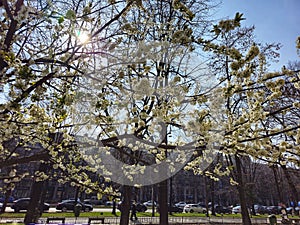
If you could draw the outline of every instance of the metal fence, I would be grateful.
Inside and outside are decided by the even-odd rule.
[[[228,225],[235,224],[243,224],[241,219],[226,217],[169,217],[169,224],[179,225],[183,224],[188,225],[192,225],[213,224],[224,224]],[[159,224],[159,217],[139,217],[137,221],[130,221],[129,223],[130,225],[139,224]],[[65,218],[65,224],[88,224],[89,218],[81,218],[83,217],[76,218]],[[120,224],[120,217],[105,217],[104,222],[105,224],[109,224],[114,225]],[[23,223],[23,219],[19,218],[0,218],[0,223]],[[269,224],[267,218],[252,218],[252,224],[255,225]],[[47,218],[41,218],[38,224],[47,224]],[[101,221],[96,221],[92,224],[101,224]],[[62,224],[59,222],[55,222],[55,224]]]

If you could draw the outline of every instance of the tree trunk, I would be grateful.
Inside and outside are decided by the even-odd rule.
[[[168,225],[168,191],[167,184],[168,184],[167,180],[166,180],[159,183],[158,200],[159,205],[160,209],[160,225]]]
[[[170,212],[168,208],[168,210],[170,215],[172,215],[172,211],[173,199],[173,186],[172,177],[170,177],[169,182],[169,187],[170,189],[169,194],[169,198]]]
[[[252,224],[250,218],[248,211],[247,204],[245,189],[245,186],[243,180],[243,175],[241,161],[239,157],[240,156],[235,155],[236,167],[237,174],[238,190],[241,207],[242,221],[243,225],[250,225]]]
[[[114,196],[113,201],[112,214],[116,216],[116,199]]]
[[[277,193],[279,197],[279,200],[282,204],[284,202],[283,199],[282,190],[281,192],[280,183],[281,183],[278,178],[278,168],[274,165],[273,167],[272,165],[273,175],[274,173],[275,182]]]
[[[33,185],[31,190],[29,207],[28,208],[25,217],[24,222],[26,225],[32,223],[38,223],[38,220],[41,216],[43,212],[43,206],[44,202],[41,201],[43,196],[44,192],[46,189],[45,184],[47,183],[44,181],[34,181]],[[48,168],[47,164],[41,163],[39,169],[39,171],[44,172],[46,173]]]
[[[9,200],[10,194],[11,196],[12,190],[10,189],[5,192],[5,196],[2,207],[0,210],[0,213],[4,213],[8,202]]]
[[[154,185],[152,185],[151,195],[152,203],[152,208],[151,206],[152,210],[152,217],[156,216],[155,215],[155,211],[154,198],[155,200],[154,195],[155,197],[154,192]]]
[[[280,166],[282,167],[283,171],[288,183],[290,189],[292,194],[292,201],[295,203],[297,203],[298,199],[300,199],[299,197],[300,197],[296,187],[293,181],[292,182],[292,177],[290,176],[289,171],[288,171],[286,166],[284,165]]]
[[[214,180],[210,180],[211,186],[210,184],[211,190],[211,214],[215,216],[216,216],[215,209],[215,192],[214,188],[215,190]]]
[[[251,204],[251,209],[252,215],[256,216],[254,215],[256,215],[255,205],[253,204]]]
[[[207,177],[204,175],[205,192],[205,201],[206,213],[206,217],[209,217],[209,211],[208,198],[208,194],[209,188],[207,182]]]
[[[121,208],[121,212],[120,225],[127,225],[129,224],[130,208],[131,195],[132,191],[132,187],[130,186],[124,185],[123,188],[123,193],[124,193],[123,197],[124,197],[122,201]]]
[[[77,204],[79,196],[79,187],[75,187],[75,197],[74,195],[75,201],[75,206]]]

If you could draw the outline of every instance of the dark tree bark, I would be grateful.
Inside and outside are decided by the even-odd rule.
[[[112,210],[112,214],[116,216],[116,200],[117,199],[113,198],[113,205]]]
[[[214,181],[212,180],[210,180],[211,186],[210,184],[211,190],[211,211],[212,209],[211,213],[212,212],[211,214],[215,216],[216,216],[215,209],[215,188]]]
[[[8,202],[10,196],[12,192],[12,190],[10,189],[5,192],[5,196],[2,207],[0,210],[0,213],[4,213]]]
[[[171,207],[173,204],[173,189],[172,185],[173,187],[172,177],[170,177],[169,182],[170,191],[169,192],[169,201],[170,209],[169,214],[172,215],[172,212]]]
[[[275,165],[271,167],[273,168],[272,169],[274,176],[276,188],[279,199],[279,201],[283,203],[284,202],[283,197],[283,195],[280,187],[280,183],[281,183],[279,179],[278,178],[278,169]]]
[[[204,176],[205,190],[205,200],[206,212],[206,216],[209,217],[209,212],[208,197],[209,187],[207,183],[207,178],[208,177]]]
[[[132,191],[132,188],[133,187],[124,185],[123,188],[123,198],[124,196],[121,206],[121,212],[120,225],[127,225],[129,224],[130,208],[131,195]]]
[[[79,196],[79,187],[76,187],[75,194],[74,199],[75,197],[75,206],[77,204]]]
[[[0,49],[6,52],[8,52],[11,47],[16,31],[17,33],[18,21],[14,19],[14,17],[15,15],[16,17],[24,4],[23,0],[18,0],[15,4],[14,16],[9,8],[8,2],[6,0],[2,0],[4,1],[1,1],[1,6],[4,6],[4,8],[11,22],[4,40],[4,45],[0,47]],[[4,59],[2,55],[0,57],[0,70],[1,72],[4,68],[8,66],[8,64]]]
[[[24,222],[26,225],[32,223],[38,223],[38,220],[41,216],[43,212],[43,203],[44,205],[43,199],[44,199],[42,195],[46,193],[44,192],[46,189],[45,184],[48,182],[42,181],[34,181],[33,185],[32,186],[30,197],[30,202],[25,217]],[[40,172],[44,172],[46,173],[48,169],[48,165],[41,163],[39,169]]]
[[[153,218],[155,215],[155,208],[154,201],[155,197],[153,196],[155,196],[154,191],[155,186],[153,184],[152,187],[151,195],[152,203],[152,214],[151,214]]]
[[[242,220],[243,225],[250,225],[252,224],[250,218],[248,211],[247,204],[246,196],[245,187],[243,179],[243,175],[242,166],[241,160],[239,156],[235,155],[236,168],[236,172],[238,185],[238,190],[240,202],[241,206]]]
[[[293,179],[290,174],[285,165],[282,165],[281,167],[283,170],[283,172],[287,180],[287,182],[289,186],[291,192],[291,196],[292,200],[295,204],[300,198],[298,197],[300,197],[296,187],[293,181]]]
[[[160,182],[159,185],[158,190],[159,188],[158,195],[158,201],[160,209],[160,225],[168,225],[168,189],[167,187],[168,183],[166,179],[165,181]]]

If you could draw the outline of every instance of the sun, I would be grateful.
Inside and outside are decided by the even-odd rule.
[[[81,45],[82,44],[86,44],[90,39],[90,37],[88,33],[84,31],[79,31],[77,37]]]

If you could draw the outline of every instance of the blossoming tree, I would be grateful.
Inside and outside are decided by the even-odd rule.
[[[220,80],[219,89],[225,99],[224,110],[224,121],[223,125],[225,131],[224,138],[220,147],[220,151],[227,159],[231,173],[234,177],[233,184],[237,185],[242,209],[243,224],[252,224],[248,214],[242,168],[242,159],[246,157],[259,160],[273,164],[292,164],[299,165],[299,132],[298,115],[299,111],[298,100],[294,93],[298,93],[299,71],[290,71],[284,68],[278,72],[268,72],[268,62],[279,55],[275,51],[279,49],[279,46],[274,44],[264,45],[255,42],[253,35],[253,28],[236,28],[237,21],[242,15],[237,13],[235,19],[223,21],[216,25],[213,30],[217,37],[214,41],[208,43],[207,48],[215,53],[212,68],[218,75]]]
[[[284,157],[285,162],[298,162],[299,150],[296,145],[299,139],[299,128],[297,123],[279,123],[274,118],[289,109],[289,115],[297,112],[298,103],[274,110],[269,107],[287,99],[281,97],[282,88],[287,84],[278,78],[283,74],[288,76],[290,72],[285,70],[280,73],[267,73],[265,61],[268,53],[273,53],[269,47],[252,44],[252,38],[244,39],[251,33],[245,29],[235,30],[243,18],[238,12],[233,20],[222,20],[210,33],[209,13],[214,1],[184,1],[177,0],[157,1],[147,0],[113,1],[91,1],[75,0],[71,6],[67,1],[48,1],[0,0],[0,9],[3,13],[1,20],[0,58],[1,94],[0,116],[1,120],[1,137],[0,168],[8,168],[19,163],[25,164],[34,161],[42,162],[35,181],[48,179],[44,164],[64,173],[67,179],[83,186],[96,188],[98,184],[91,181],[87,171],[97,172],[107,179],[124,185],[129,194],[130,187],[160,183],[161,224],[168,224],[166,180],[193,159],[188,166],[200,173],[212,160],[215,155],[220,153],[235,158],[236,168],[240,172],[240,158],[244,155],[274,162]],[[215,54],[215,66],[220,66],[216,77],[204,62],[209,51]],[[130,203],[130,195],[126,195],[120,224],[128,224]],[[35,214],[40,198],[36,197],[26,219],[26,223],[35,222],[39,215]],[[293,73],[293,78],[287,83],[297,89],[299,85],[298,75]],[[239,185],[241,201],[243,197],[243,181],[240,175],[236,180]],[[248,215],[243,214],[243,224],[251,224]],[[283,142],[281,135],[289,135],[289,142]],[[5,143],[14,141],[14,148],[8,148]],[[15,169],[8,173],[15,177]],[[245,202],[241,205],[245,212]],[[37,144],[40,148],[34,149]]]
[[[100,52],[104,54],[92,56],[89,62],[91,70],[86,73],[82,80],[85,84],[78,87],[73,108],[74,121],[80,125],[73,128],[80,142],[79,147],[86,161],[113,181],[127,186],[139,186],[160,183],[160,224],[168,224],[167,211],[167,197],[166,180],[183,167],[193,154],[200,154],[196,151],[211,141],[212,127],[217,127],[217,122],[212,120],[206,108],[213,103],[206,100],[204,93],[210,91],[210,79],[207,75],[207,69],[201,58],[196,55],[201,51],[196,51],[198,37],[202,37],[208,26],[206,19],[207,8],[211,7],[209,1],[191,1],[184,4],[179,1],[144,1],[136,3],[119,21],[120,25],[119,35],[102,42],[92,43],[86,46],[86,53]],[[127,224],[129,219],[130,197],[124,193],[121,224]],[[129,187],[126,192],[131,192]]]
[[[89,182],[83,168],[78,165],[79,156],[68,131],[70,126],[66,121],[68,110],[72,100],[73,86],[79,77],[84,73],[86,66],[82,52],[83,45],[90,37],[104,39],[108,36],[112,36],[114,31],[108,29],[134,2],[110,2],[97,1],[89,4],[83,1],[76,1],[71,5],[66,1],[26,1],[20,0],[14,1],[0,0],[1,15],[0,40],[0,67],[1,103],[0,107],[1,135],[0,168],[8,170],[8,176],[4,181],[11,184],[24,176],[12,167],[19,164],[27,165],[31,162],[44,162],[55,169],[61,169],[65,174],[65,180],[71,179],[82,184]],[[35,222],[39,215],[38,203],[32,205],[36,210],[28,210],[28,213],[37,213],[26,218],[26,223]],[[37,181],[47,179],[48,174],[44,171],[37,171],[36,176]],[[88,28],[89,34],[85,33]]]

